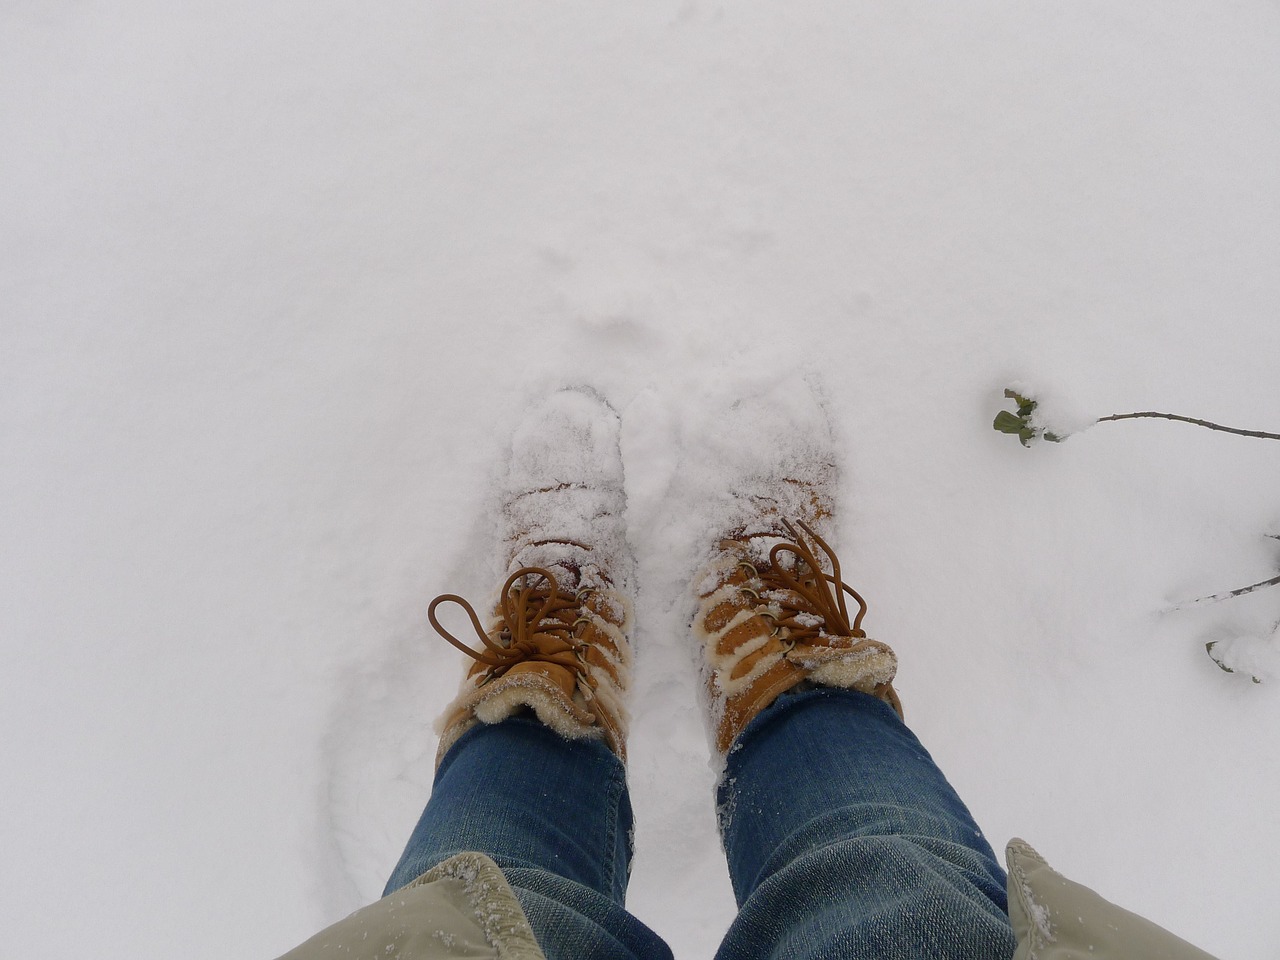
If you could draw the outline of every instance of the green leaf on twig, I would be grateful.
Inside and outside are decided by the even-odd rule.
[[[1032,423],[1032,418],[1038,404],[1036,400],[1021,395],[1010,389],[1005,389],[1004,396],[1015,401],[1017,405],[1016,413],[1005,410],[1000,411],[993,420],[993,429],[999,432],[1017,436],[1023,446],[1030,447],[1033,440],[1041,438],[1051,442],[1060,442],[1065,439]]]

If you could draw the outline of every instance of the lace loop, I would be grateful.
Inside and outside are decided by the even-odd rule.
[[[497,679],[519,663],[534,661],[558,664],[579,676],[583,675],[585,662],[579,649],[582,645],[574,634],[577,625],[588,618],[569,619],[581,608],[581,599],[589,589],[569,593],[562,590],[554,574],[544,567],[524,567],[510,574],[502,589],[497,613],[500,619],[497,641],[485,630],[474,608],[466,599],[454,594],[444,594],[435,598],[428,607],[428,620],[439,635],[466,655],[488,667],[486,680]],[[476,649],[455,636],[440,623],[435,610],[443,603],[455,603],[466,612],[483,649]]]
[[[783,610],[783,617],[772,617],[778,627],[788,628],[788,640],[792,643],[810,641],[826,636],[861,638],[866,636],[860,625],[868,607],[860,594],[842,580],[838,557],[826,541],[802,520],[793,523],[784,517],[781,522],[792,540],[775,544],[769,552],[769,568],[757,572],[772,600]],[[814,551],[797,530],[797,526],[818,546],[830,561],[833,573],[825,573]],[[846,592],[857,601],[859,609],[851,623],[845,597]],[[783,554],[792,554],[796,559],[795,572],[784,568],[780,560]],[[816,624],[798,619],[800,613],[816,617],[822,622]]]

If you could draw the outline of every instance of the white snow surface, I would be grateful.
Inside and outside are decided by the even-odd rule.
[[[0,606],[3,619],[0,925],[11,957],[272,957],[377,896],[429,792],[436,714],[456,689],[461,659],[426,627],[426,602],[445,590],[481,600],[495,585],[475,582],[485,490],[527,400],[563,383],[593,383],[619,411],[639,597],[630,776],[639,827],[630,905],[686,958],[710,957],[734,910],[714,830],[711,769],[678,602],[689,578],[663,513],[712,406],[780,378],[821,377],[844,453],[840,546],[846,577],[869,600],[868,632],[896,647],[906,716],[996,843],[1024,835],[1065,873],[1222,957],[1269,959],[1280,936],[1278,685],[1220,671],[1204,651],[1212,639],[1274,636],[1280,593],[1188,607],[1182,601],[1263,580],[1276,572],[1280,446],[1158,421],[1111,423],[1029,451],[989,427],[1007,385],[1024,378],[1092,415],[1161,408],[1253,429],[1280,428],[1280,177],[1280,9],[1272,0],[959,4],[660,0],[646,4],[461,2],[14,0],[0,8]]]

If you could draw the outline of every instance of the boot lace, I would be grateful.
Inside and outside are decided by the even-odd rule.
[[[775,604],[783,613],[779,617],[764,609],[758,612],[774,620],[773,634],[793,644],[810,643],[833,637],[861,639],[867,637],[860,625],[868,607],[860,594],[842,580],[839,559],[825,540],[803,521],[792,522],[783,517],[781,523],[792,539],[775,544],[770,551],[768,567],[762,569],[744,559],[739,564],[760,580],[764,589],[758,592],[750,588],[742,588],[763,603]],[[832,573],[826,573],[813,549],[796,528],[797,526],[816,544],[830,561]],[[854,598],[858,605],[858,613],[850,620],[845,594]],[[794,570],[786,569],[780,559],[783,554],[792,554]]]
[[[580,638],[580,626],[592,622],[581,613],[584,600],[593,591],[587,587],[574,592],[563,590],[552,571],[541,567],[523,567],[509,576],[501,591],[498,613],[500,623],[496,640],[485,630],[473,606],[463,597],[453,594],[438,595],[428,607],[428,620],[438,634],[456,648],[487,668],[481,684],[497,679],[522,662],[541,662],[559,665],[574,674],[585,693],[591,694],[591,684],[586,669],[586,643]],[[445,602],[463,607],[483,648],[477,649],[459,639],[440,623],[435,610]]]

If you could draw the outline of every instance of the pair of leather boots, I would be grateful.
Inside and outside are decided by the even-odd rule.
[[[428,617],[437,631],[472,660],[459,693],[441,717],[439,759],[469,728],[527,711],[566,738],[601,738],[625,760],[627,725],[626,696],[632,665],[634,559],[627,541],[619,417],[591,390],[569,388],[530,408],[515,434],[494,512],[506,577],[486,621],[459,595],[443,594],[431,603]],[[806,683],[848,688],[875,695],[902,712],[893,686],[897,660],[890,646],[867,637],[861,625],[867,604],[841,578],[840,563],[830,542],[838,480],[836,449],[829,422],[816,395],[803,382],[734,404],[717,421],[702,464],[682,464],[700,478],[706,492],[701,501],[683,504],[702,544],[691,568],[692,639],[700,648],[714,748],[723,756],[751,720],[784,693]],[[437,610],[444,603],[461,605],[476,639],[464,643],[441,623]]]

